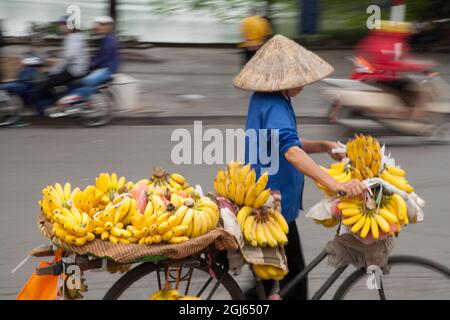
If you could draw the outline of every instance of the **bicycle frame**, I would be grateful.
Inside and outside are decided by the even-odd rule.
[[[285,296],[300,282],[305,279],[310,272],[328,256],[328,254],[326,251],[322,251],[311,263],[306,266],[304,270],[297,275],[285,286],[275,294],[282,298]],[[346,269],[349,265],[345,265],[337,268],[315,293],[310,300],[318,300],[326,293],[339,277]],[[382,284],[378,290],[381,301],[386,299],[384,291]]]

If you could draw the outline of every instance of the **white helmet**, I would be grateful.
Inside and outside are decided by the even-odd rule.
[[[114,19],[112,17],[108,16],[100,16],[94,19],[94,23],[105,24],[110,24],[114,23]]]

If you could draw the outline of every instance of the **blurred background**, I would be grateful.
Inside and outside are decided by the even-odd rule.
[[[193,120],[202,120],[205,128],[240,128],[244,127],[250,93],[237,90],[230,83],[242,66],[271,35],[278,33],[288,36],[319,55],[334,67],[333,79],[309,86],[293,101],[301,135],[306,138],[344,141],[358,131],[377,136],[408,172],[408,178],[427,203],[424,223],[410,227],[397,239],[394,253],[419,255],[450,266],[449,233],[450,154],[449,150],[450,98],[450,2],[446,0],[338,0],[76,0],[0,0],[0,122],[8,127],[0,130],[0,299],[13,299],[37,264],[37,259],[30,260],[14,274],[10,273],[30,249],[47,242],[35,227],[41,188],[48,184],[69,181],[75,186],[86,187],[101,172],[115,172],[132,180],[149,177],[152,167],[163,165],[167,170],[183,173],[191,184],[200,184],[206,190],[212,190],[213,178],[219,165],[176,165],[170,160],[172,131],[180,127],[193,130]],[[111,50],[119,52],[119,66],[105,79],[92,85],[76,79],[74,88],[52,91],[45,99],[35,93],[44,87],[51,68],[65,59],[63,41],[69,34],[61,31],[59,22],[69,5],[77,5],[81,10],[81,32],[86,38],[86,60],[107,53],[106,61],[118,61],[110,56]],[[333,230],[317,227],[303,215],[297,220],[307,261],[311,261],[333,235]],[[88,273],[89,298],[101,298],[118,276],[104,273]],[[333,270],[324,264],[311,274],[311,290],[317,289]],[[304,193],[306,210],[320,199],[321,193],[309,179]],[[368,30],[367,21],[375,12],[366,12],[370,5],[378,5],[381,20],[388,21],[375,30]],[[436,288],[431,285],[422,287],[423,292],[399,288],[399,294],[407,292],[412,299],[419,299]],[[243,287],[251,286],[253,279],[246,268],[238,280]],[[436,298],[448,298],[449,289],[444,281]],[[118,40],[113,50],[105,40],[108,33]],[[322,165],[331,162],[325,155],[313,155]],[[99,32],[101,25],[114,28]]]
[[[365,24],[367,17],[365,13],[368,5],[378,5],[382,10],[382,18],[389,18],[389,7],[397,1],[385,0],[372,1],[360,0],[344,0],[340,1],[326,0],[309,1],[301,0],[179,0],[160,1],[156,0],[94,0],[90,1],[42,0],[22,0],[14,1],[0,0],[0,17],[3,21],[4,34],[8,36],[23,36],[29,34],[31,23],[42,25],[54,20],[65,12],[68,5],[75,4],[81,7],[84,28],[90,28],[89,23],[96,16],[108,14],[114,16],[118,22],[118,29],[125,34],[135,37],[140,41],[159,42],[214,43],[235,43],[240,41],[239,20],[249,14],[251,9],[257,8],[261,14],[271,18],[275,31],[297,39],[306,39],[312,43],[326,43],[330,40],[339,43],[353,44],[367,31]],[[406,21],[422,21],[450,17],[449,1],[439,0],[429,1],[407,0]],[[313,15],[305,16],[310,21],[305,21],[302,29],[302,7],[312,7]],[[317,25],[315,34],[308,37],[304,35],[312,32],[304,26],[311,23]]]

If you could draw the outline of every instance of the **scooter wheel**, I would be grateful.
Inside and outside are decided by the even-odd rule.
[[[88,111],[79,117],[78,116],[78,121],[82,126],[89,127],[98,127],[103,126],[109,123],[113,118],[112,101],[109,96],[105,93],[101,93],[93,96],[89,108],[93,111]]]

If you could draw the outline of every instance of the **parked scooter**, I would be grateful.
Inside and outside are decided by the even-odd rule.
[[[355,68],[349,79],[326,79],[322,81],[328,85],[323,92],[332,99],[332,107],[328,115],[330,122],[340,124],[353,129],[367,129],[386,128],[403,135],[423,136],[441,140],[448,140],[450,136],[450,86],[440,77],[438,73],[429,71],[432,64],[421,62],[407,61],[411,64],[416,63],[416,68],[420,73],[399,78],[398,76],[377,68],[362,57],[356,57],[352,59]]]
[[[88,127],[93,127],[105,125],[111,121],[113,117],[113,96],[109,88],[110,79],[99,84],[94,89],[92,95],[87,96],[79,93],[80,89],[83,85],[83,78],[67,86],[57,87],[54,94],[50,95],[41,91],[40,86],[47,76],[43,71],[44,60],[36,54],[27,54],[22,61],[23,67],[19,72],[16,80],[5,82],[0,84],[0,126],[7,126],[13,124],[18,121],[23,114],[26,108],[37,110],[39,114],[53,118],[62,117],[70,117],[75,119],[82,125]]]

